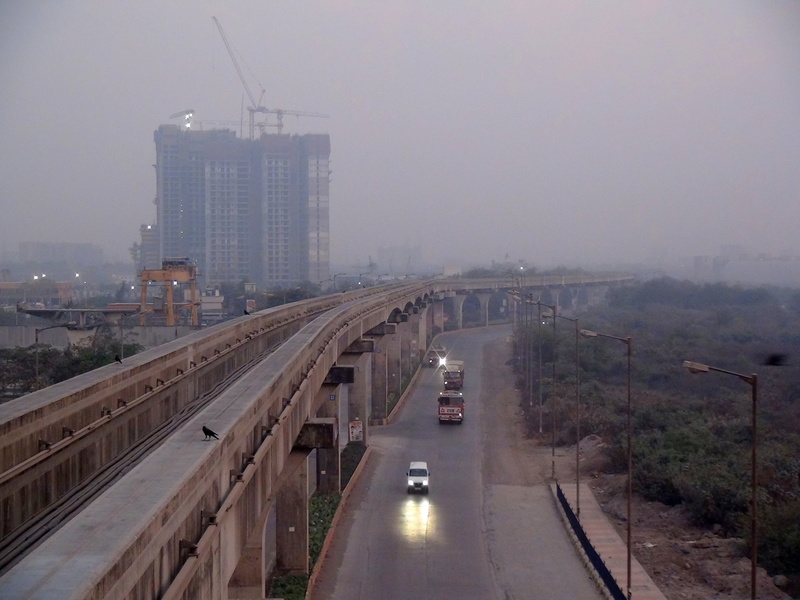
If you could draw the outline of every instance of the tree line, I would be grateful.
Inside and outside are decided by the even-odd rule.
[[[775,288],[751,288],[721,284],[700,284],[664,278],[610,290],[607,304],[579,315],[579,327],[632,340],[632,485],[636,494],[669,505],[684,505],[696,525],[715,527],[726,535],[744,539],[743,556],[749,547],[750,474],[752,438],[751,387],[736,377],[718,373],[693,375],[681,365],[686,360],[708,364],[741,374],[758,376],[758,458],[757,471],[759,564],[769,571],[800,579],[800,338],[800,291]],[[609,446],[610,469],[623,474],[627,469],[627,355],[625,346],[612,340],[582,339],[578,341],[582,435],[599,434]],[[543,377],[549,411],[555,405],[559,417],[556,435],[562,444],[575,444],[576,430],[574,325],[559,319],[555,339],[551,327],[530,326],[516,337],[518,357],[528,348],[542,348]],[[549,374],[556,359],[556,399],[551,402]],[[515,366],[519,386],[524,385],[525,365],[518,359]],[[538,431],[538,414],[528,416],[531,436]]]

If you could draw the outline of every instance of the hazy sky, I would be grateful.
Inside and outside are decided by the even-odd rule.
[[[285,132],[329,132],[332,146],[331,236],[333,262],[361,265],[382,246],[419,245],[427,262],[469,265],[511,257],[542,267],[717,253],[723,244],[738,244],[751,252],[800,254],[800,3],[796,0],[613,1],[361,1],[61,0],[1,0],[0,19],[0,255],[15,252],[20,241],[90,241],[103,247],[111,258],[125,259],[141,224],[155,221],[154,130],[174,113],[191,107],[200,121],[240,121],[245,92],[211,17],[219,18],[256,96],[263,85],[267,107],[331,114],[331,118],[285,118]]]

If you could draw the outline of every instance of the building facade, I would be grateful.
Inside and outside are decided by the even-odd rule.
[[[187,257],[197,265],[202,285],[210,287],[226,282],[251,281],[264,288],[289,287],[308,281],[315,283],[327,279],[329,271],[329,136],[325,134],[290,135],[264,134],[257,140],[242,140],[229,130],[194,131],[181,129],[176,125],[163,125],[155,132],[157,185],[157,224],[160,257]]]

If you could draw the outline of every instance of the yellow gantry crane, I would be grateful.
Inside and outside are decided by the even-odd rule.
[[[162,270],[142,270],[141,277],[140,327],[145,325],[147,312],[152,312],[147,306],[147,289],[149,283],[164,283],[166,292],[165,296],[166,326],[176,326],[175,317],[174,286],[178,283],[190,283],[190,291],[191,325],[199,326],[197,291],[196,287],[197,267],[186,258],[165,258],[162,262]],[[179,306],[186,306],[186,303],[180,303]]]

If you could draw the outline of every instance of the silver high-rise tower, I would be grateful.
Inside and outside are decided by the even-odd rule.
[[[197,264],[203,286],[216,286],[223,282],[251,281],[263,288],[290,287],[305,281],[316,283],[329,278],[329,168],[330,142],[328,134],[285,135],[265,134],[256,140],[241,140],[228,130],[193,131],[180,129],[177,125],[163,125],[155,132],[157,185],[157,219],[161,257],[186,257]]]

